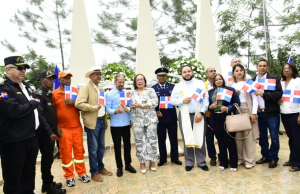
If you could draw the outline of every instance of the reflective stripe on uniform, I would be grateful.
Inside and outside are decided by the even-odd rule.
[[[62,164],[62,166],[66,168],[70,167],[73,163],[73,161],[72,161],[68,164]]]
[[[83,163],[84,161],[84,159],[80,160],[74,159],[74,162],[77,163]]]

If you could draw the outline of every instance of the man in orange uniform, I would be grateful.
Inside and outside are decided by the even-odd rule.
[[[63,71],[60,72],[58,77],[61,84],[59,88],[53,91],[52,99],[56,110],[58,125],[58,127],[62,129],[63,134],[59,141],[60,156],[62,164],[62,167],[65,173],[66,182],[68,187],[72,187],[75,186],[74,173],[74,168],[72,158],[72,148],[74,153],[74,159],[75,167],[76,171],[79,176],[79,180],[83,181],[85,183],[90,182],[90,177],[86,174],[86,170],[84,162],[84,158],[83,135],[82,137],[83,131],[82,126],[79,119],[80,115],[79,110],[74,107],[75,102],[71,98],[65,99],[65,87],[66,85],[70,86],[72,74]],[[77,95],[78,91],[76,89],[76,96]],[[72,88],[70,92],[72,95]]]

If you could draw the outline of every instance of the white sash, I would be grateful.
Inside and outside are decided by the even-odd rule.
[[[200,122],[196,123],[194,119],[193,124],[193,129],[190,121],[190,117],[188,108],[188,104],[182,104],[180,108],[181,116],[182,129],[186,148],[192,148],[190,147],[202,149],[201,148],[203,144],[204,128],[204,116],[203,118]],[[186,93],[184,91],[185,86],[185,82],[183,81],[179,83],[179,98],[184,99],[182,98],[188,97],[192,97],[190,96],[185,96]],[[199,113],[201,108],[201,104],[197,101],[196,113],[195,111],[195,116]],[[201,84],[200,82],[198,85],[196,79],[193,79],[195,85],[200,86]],[[196,92],[196,87],[195,90]]]

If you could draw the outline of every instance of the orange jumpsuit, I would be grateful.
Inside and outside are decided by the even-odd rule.
[[[72,148],[74,153],[74,158],[75,168],[78,175],[82,176],[86,174],[86,170],[84,162],[84,157],[83,136],[83,130],[80,121],[80,117],[79,110],[73,106],[64,104],[65,97],[65,93],[60,87],[52,92],[52,97],[54,105],[56,110],[58,125],[62,130],[63,135],[62,138],[59,138],[59,146],[60,156],[62,164],[62,167],[65,173],[64,177],[67,179],[75,177],[74,172],[74,167],[72,157]]]

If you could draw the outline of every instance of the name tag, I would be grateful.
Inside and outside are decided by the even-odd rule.
[[[52,103],[48,103],[47,102],[48,106],[52,106]]]
[[[22,94],[22,92],[17,92],[17,94]]]

